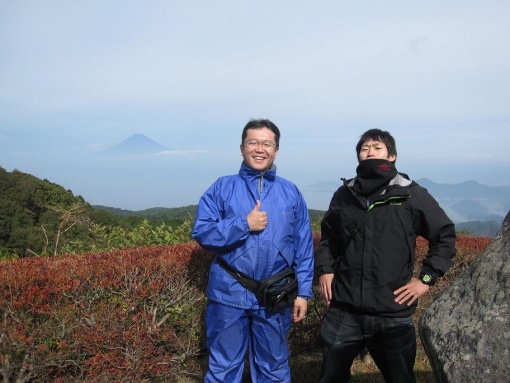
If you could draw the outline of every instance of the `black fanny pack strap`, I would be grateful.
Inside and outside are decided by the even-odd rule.
[[[247,275],[236,270],[228,264],[219,255],[217,258],[219,265],[234,278],[244,287],[248,290],[254,293],[261,305],[266,307],[271,312],[280,311],[292,305],[297,295],[298,284],[294,270],[289,268],[282,271],[261,281],[256,280],[247,276]]]
[[[217,257],[220,266],[224,269],[234,278],[246,288],[254,293],[258,293],[260,283],[256,280],[249,277],[245,274],[237,271],[225,262],[221,257]]]

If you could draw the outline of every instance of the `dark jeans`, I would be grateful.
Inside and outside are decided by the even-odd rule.
[[[323,364],[318,383],[346,383],[350,381],[351,375],[350,369],[355,357],[366,347],[387,383],[416,383],[413,369],[416,355],[416,338],[414,325],[412,317],[400,318],[392,318],[376,316],[354,314],[335,308],[330,307],[322,323],[320,334],[323,350]]]

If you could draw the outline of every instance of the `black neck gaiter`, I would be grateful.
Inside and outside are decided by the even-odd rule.
[[[367,197],[374,195],[376,192],[381,191],[389,182],[392,179],[397,175],[397,171],[393,163],[383,159],[369,159],[360,162],[356,170],[357,175],[354,181],[353,189],[358,194],[362,196]]]

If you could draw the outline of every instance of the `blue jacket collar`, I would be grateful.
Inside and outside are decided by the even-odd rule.
[[[246,165],[243,160],[239,173],[240,176],[245,179],[253,178],[257,178],[263,176],[263,178],[270,181],[274,181],[276,177],[276,166],[273,162],[272,168],[264,172],[259,171],[251,168]]]

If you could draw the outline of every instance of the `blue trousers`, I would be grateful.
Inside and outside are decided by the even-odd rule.
[[[414,366],[416,354],[416,338],[415,329],[412,317],[396,318],[354,314],[335,308],[330,307],[322,323],[320,332],[323,351],[323,364],[318,383],[346,383],[350,381],[351,375],[350,369],[356,356],[366,347],[387,383],[415,383]]]
[[[289,352],[287,338],[291,323],[290,307],[281,313],[270,313],[265,310],[254,310],[242,309],[224,305],[213,301],[209,301],[206,310],[206,325],[207,345],[209,353],[209,361],[208,370],[205,376],[205,383],[232,383],[241,382],[246,352],[249,351],[250,372],[253,383],[280,382],[290,383]]]

